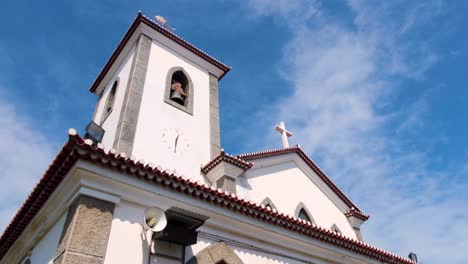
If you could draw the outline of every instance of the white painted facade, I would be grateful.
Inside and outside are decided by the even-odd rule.
[[[164,210],[174,207],[185,209],[207,216],[208,220],[199,228],[198,243],[185,248],[185,262],[208,246],[214,243],[222,241],[232,248],[241,260],[246,263],[379,263],[368,258],[310,238],[232,211],[172,190],[165,189],[119,172],[110,171],[105,168],[85,162],[77,165],[83,169],[78,171],[76,176],[85,187],[113,197],[119,197],[115,202],[114,214],[104,263],[147,263],[149,248],[148,238],[150,233],[145,233],[142,225],[144,212],[149,206],[157,206]],[[170,264],[179,262],[159,262],[154,263]],[[97,197],[104,199],[102,195]]]
[[[345,204],[339,198],[297,154],[293,153],[273,157],[254,160],[254,166],[239,178],[237,189],[239,194],[246,197],[250,200],[260,203],[267,198],[271,200],[278,211],[297,217],[298,210],[298,205],[302,203],[317,225],[330,229],[335,223],[345,236],[356,238],[356,235],[349,222],[345,214],[350,208]]]
[[[47,233],[36,245],[31,252],[29,258],[31,263],[35,263],[52,264],[54,259],[61,235],[62,231],[66,218],[66,212],[52,227]]]
[[[135,53],[135,49],[133,47],[128,54],[124,58],[122,63],[115,72],[110,79],[106,86],[97,103],[95,113],[93,120],[96,124],[100,124],[105,131],[105,133],[102,142],[105,146],[112,147],[114,140],[121,110],[128,81],[133,59]],[[105,105],[109,95],[112,86],[117,79],[118,83],[114,104],[112,111],[102,123],[101,122],[104,112]]]
[[[209,76],[208,72],[153,39],[144,91],[135,139],[133,155],[148,162],[152,162],[166,169],[176,170],[176,174],[201,181],[200,172],[201,165],[207,163],[210,159],[209,90]],[[182,67],[188,74],[193,83],[194,101],[193,116],[169,104],[164,101],[167,74],[172,67]],[[178,149],[174,151],[174,140],[179,135],[179,144]]]
[[[210,147],[209,78],[209,69],[203,68],[207,65],[198,64],[181,54],[175,49],[164,44],[157,39],[153,39],[150,51],[149,63],[144,88],[144,92],[141,104],[136,134],[132,153],[127,153],[145,161],[153,163],[166,169],[175,170],[178,175],[199,180],[203,180],[200,174],[200,166],[210,161]],[[113,111],[101,125],[106,132],[102,142],[108,148],[113,146],[122,105],[129,78],[135,48],[132,48],[122,61],[120,66],[115,71],[112,78],[107,78],[108,82],[98,102],[97,109],[93,121],[99,125],[103,115],[106,102],[111,88],[115,80],[119,80]],[[189,76],[193,85],[193,115],[176,108],[163,101],[167,87],[167,74],[172,67],[182,67]],[[178,151],[174,151],[174,140],[179,134],[179,144]]]
[[[142,225],[143,217],[146,207],[138,204],[126,201],[122,201],[115,206],[112,226],[104,264],[123,263],[145,263],[145,261],[148,257],[149,242],[146,238],[147,234],[143,232]],[[125,255],[121,253],[125,251]]]

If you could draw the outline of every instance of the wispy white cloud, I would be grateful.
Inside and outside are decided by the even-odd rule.
[[[8,100],[4,94],[0,94],[0,137],[3,141],[0,145],[0,181],[2,184],[0,188],[0,233],[1,233],[25,200],[27,196],[43,173],[52,159],[54,151],[53,144],[37,130],[32,128],[27,117],[22,116],[18,114],[17,110]]]
[[[435,171],[432,164],[440,158],[430,151],[430,146],[424,148],[413,146],[412,142],[423,138],[427,112],[430,108],[429,99],[430,89],[412,103],[403,103],[400,97],[402,83],[406,79],[420,80],[426,78],[425,74],[439,59],[439,55],[433,52],[429,42],[412,36],[426,24],[432,22],[444,8],[440,1],[423,1],[417,2],[397,1],[373,3],[354,0],[348,1],[347,10],[354,18],[351,26],[346,25],[335,16],[330,16],[320,2],[293,1],[291,7],[281,1],[253,0],[249,3],[254,16],[276,16],[289,26],[293,36],[284,49],[281,74],[291,82],[293,93],[257,114],[268,119],[285,120],[298,141],[329,173],[365,211],[372,214],[372,219],[364,226],[364,234],[369,242],[404,255],[412,251],[418,252],[424,263],[463,263],[468,257],[465,249],[468,243],[468,209],[464,205],[468,200],[463,191],[462,175],[466,175],[465,166],[447,165],[444,171]],[[274,139],[268,138],[264,144],[271,145]]]

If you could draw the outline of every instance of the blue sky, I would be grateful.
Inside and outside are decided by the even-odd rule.
[[[206,1],[52,1],[44,2],[16,0],[3,3],[0,12],[0,133],[3,142],[0,146],[0,181],[0,229],[4,228],[66,139],[66,130],[72,126],[82,131],[91,116],[97,99],[88,88],[128,28],[139,9],[149,16],[164,15],[179,35],[234,68],[220,83],[222,146],[233,154],[281,146],[280,138],[272,129],[282,119],[293,133],[292,143],[301,145],[345,192],[372,218],[362,228],[366,241],[405,256],[412,250],[426,263],[465,263],[468,258],[468,196],[465,190],[468,186],[468,126],[465,121],[468,110],[467,97],[468,40],[466,36],[468,3],[461,1],[344,1],[228,0]]]

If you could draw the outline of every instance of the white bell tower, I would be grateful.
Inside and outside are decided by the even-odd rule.
[[[200,176],[200,165],[206,163],[220,152],[219,109],[218,100],[218,81],[231,69],[165,28],[139,13],[131,26],[90,89],[90,90],[100,97],[92,120],[106,130],[102,142],[106,148],[114,148],[117,152],[121,152],[169,170],[175,170],[177,174],[192,178]]]

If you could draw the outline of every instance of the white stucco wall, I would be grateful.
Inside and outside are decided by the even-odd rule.
[[[201,180],[200,175],[200,165],[210,161],[209,88],[209,75],[207,71],[199,67],[183,57],[172,52],[167,48],[153,40],[143,96],[133,150],[133,155],[139,159],[143,159],[147,162],[151,162],[167,169],[176,170],[177,174]],[[192,81],[194,90],[194,101],[193,116],[164,102],[167,74],[170,69],[177,66],[182,67],[188,74]],[[188,147],[179,147],[177,153],[173,152],[171,148],[174,143],[176,130],[179,130],[182,134],[178,141],[180,146],[188,145]],[[169,137],[162,138],[163,130],[170,133]]]
[[[109,240],[107,247],[104,264],[123,263],[146,263],[149,245],[145,235],[142,231],[142,224],[144,212],[146,208],[142,206],[124,201],[120,201],[115,207]]]
[[[66,218],[67,213],[63,213],[65,214],[59,219],[42,239],[38,242],[34,248],[30,257],[31,263],[45,264],[49,264],[53,263],[53,259],[55,256],[63,228]]]
[[[104,262],[105,264],[122,263],[147,263],[149,245],[145,235],[149,237],[150,233],[143,233],[142,228],[143,214],[147,207],[131,202],[121,200],[115,207],[110,235]],[[249,249],[248,246],[257,247],[262,247],[262,243],[258,241],[247,239],[247,243],[245,247],[228,244],[243,261],[245,263],[298,263],[293,259],[253,249]],[[185,252],[187,261],[202,250],[213,243],[217,242],[203,236],[199,234],[197,244],[186,247]],[[236,235],[221,233],[217,230],[213,230],[205,225],[200,228],[203,232],[213,233],[224,237],[228,240],[236,240],[240,239]],[[170,264],[178,262],[167,260],[163,261],[159,260],[159,264]],[[168,207],[169,205],[158,202],[157,206]]]
[[[303,161],[294,161],[294,154],[287,154],[291,157],[290,161],[284,161],[278,164],[269,164],[276,158],[269,158],[255,161],[255,166],[246,173],[243,179],[239,180],[237,188],[239,193],[258,203],[262,202],[266,197],[270,198],[278,211],[296,216],[295,213],[298,204],[302,202],[310,213],[317,225],[328,229],[335,223],[345,236],[356,238],[356,235],[343,212],[338,207],[317,185],[312,179],[312,176],[316,182],[322,182],[320,178],[311,170],[306,173],[295,163]]]
[[[102,118],[105,105],[110,91],[113,84],[116,79],[119,79],[116,95],[112,112],[108,116],[101,126],[105,130],[105,134],[102,142],[106,148],[112,148],[115,137],[117,125],[119,120],[119,117],[128,81],[133,59],[134,55],[134,47],[126,57],[123,62],[118,69],[109,83],[107,84],[105,89],[97,104],[97,108],[95,116],[93,120],[95,123],[100,124]]]

